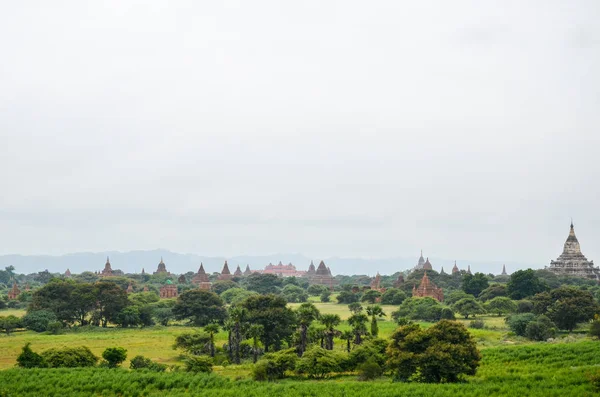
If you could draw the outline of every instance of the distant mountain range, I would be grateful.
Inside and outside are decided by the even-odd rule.
[[[294,264],[298,270],[307,270],[312,259],[316,265],[323,259],[334,275],[339,274],[362,274],[373,275],[378,272],[382,274],[391,274],[413,268],[418,261],[418,257],[399,257],[378,259],[362,258],[345,258],[335,257],[325,258],[310,258],[301,254],[278,254],[258,256],[210,257],[193,254],[183,254],[161,249],[153,250],[122,252],[101,252],[95,253],[87,252],[67,254],[58,256],[38,255],[0,255],[0,268],[11,265],[15,267],[15,272],[27,274],[45,270],[62,273],[69,269],[73,273],[102,270],[108,255],[113,269],[119,269],[126,273],[140,273],[143,267],[146,272],[154,272],[162,257],[169,272],[179,274],[197,270],[202,262],[207,272],[220,272],[226,258],[232,273],[239,264],[243,270],[247,264],[253,269],[262,269],[269,263],[276,264],[280,262]],[[464,259],[457,261],[458,268],[466,269],[469,264],[473,272],[500,274],[504,262],[492,261],[473,261]],[[435,271],[439,271],[443,265],[445,272],[450,272],[455,260],[429,257]],[[517,263],[506,262],[507,273],[526,268],[543,268],[544,264]]]

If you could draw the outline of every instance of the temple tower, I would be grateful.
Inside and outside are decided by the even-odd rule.
[[[104,277],[113,276],[112,269],[109,258],[107,255],[105,266],[100,275]]]
[[[160,262],[158,265],[157,270],[154,274],[170,274],[167,270],[164,262],[162,256]]]
[[[439,301],[443,301],[443,290],[437,287],[434,283],[430,281],[427,275],[426,270],[419,286],[420,287],[413,286],[412,295],[414,297],[430,297],[435,299]]]
[[[574,231],[574,227],[573,222],[571,222],[569,234],[563,248],[563,253],[555,260],[551,261],[550,267],[545,268],[548,270],[557,275],[579,277],[600,280],[600,270],[598,267],[594,267],[593,261],[588,261],[581,251],[580,245]]]
[[[224,264],[221,274],[218,276],[218,280],[231,280],[233,277],[231,273],[230,272],[227,261],[225,261]]]
[[[202,262],[196,276],[192,279],[192,283],[198,286],[199,289],[209,291],[211,288],[211,284],[208,276],[205,271],[203,267],[203,266]]]

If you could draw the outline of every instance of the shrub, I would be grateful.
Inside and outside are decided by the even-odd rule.
[[[521,300],[517,302],[517,313],[521,314],[524,313],[530,313],[533,311],[534,307],[533,302],[532,302],[528,300]]]
[[[112,347],[105,349],[101,356],[107,361],[109,368],[114,368],[118,367],[121,363],[125,361],[127,357],[127,350],[121,347]]]
[[[333,351],[327,350],[317,346],[315,346],[305,351],[302,357],[300,358],[296,367],[296,371],[300,374],[306,374],[312,378],[325,378],[330,374],[341,370],[340,366],[342,359],[339,354]]]
[[[442,306],[438,301],[429,297],[418,298],[412,297],[404,300],[398,309],[398,310],[392,313],[392,317],[396,322],[400,318],[406,318],[412,320],[437,321],[441,319]]]
[[[57,335],[62,333],[64,327],[62,322],[58,321],[53,321],[48,324],[47,328],[47,332],[51,333],[52,334]]]
[[[257,362],[252,371],[253,379],[259,381],[272,381],[278,379],[284,379],[286,371],[294,369],[298,358],[295,349],[289,349],[274,353],[265,354],[262,359]]]
[[[21,354],[17,358],[17,366],[24,368],[43,368],[48,366],[42,356],[32,351],[30,347],[30,343],[23,346]]]
[[[98,359],[87,347],[82,346],[80,347],[75,347],[53,348],[45,351],[41,354],[44,359],[50,368],[64,368],[87,367],[92,367],[97,363]]]
[[[517,335],[522,336],[526,336],[526,328],[529,323],[535,319],[535,315],[531,313],[522,313],[524,314],[519,314],[508,316],[505,320],[508,326],[511,330],[513,332]]]
[[[130,365],[130,369],[138,370],[141,369],[147,369],[151,371],[158,372],[164,372],[167,368],[168,365],[154,362],[149,358],[144,357],[140,355],[138,355],[131,360]]]
[[[388,344],[387,340],[381,339],[374,339],[359,346],[350,352],[343,366],[345,370],[352,371],[359,368],[361,364],[366,363],[369,359],[373,359],[381,368],[385,366],[386,359],[385,352]]]
[[[43,332],[48,330],[49,323],[56,322],[57,318],[55,314],[51,311],[47,310],[39,310],[37,311],[32,311],[27,313],[22,319],[23,326],[28,329],[38,332]]]
[[[353,293],[350,291],[342,291],[337,295],[337,300],[339,304],[348,304],[356,302],[360,301],[359,300],[360,295],[358,294]]]
[[[330,300],[331,292],[328,290],[324,290],[320,295],[320,301],[324,303],[330,302]]]
[[[200,372],[204,373],[208,373],[212,372],[213,361],[210,357],[202,356],[188,356],[185,360],[185,371],[190,372],[198,373]]]
[[[600,339],[600,315],[596,314],[593,321],[592,321],[589,332],[591,336],[595,338]]]
[[[364,381],[373,380],[379,377],[383,374],[383,370],[381,366],[377,362],[374,358],[371,357],[365,362],[359,365],[357,369],[359,376],[359,380]]]
[[[555,336],[556,334],[556,327],[554,323],[545,315],[541,315],[534,320],[528,323],[525,330],[525,336],[530,339],[538,341],[544,341]]]
[[[478,329],[483,329],[485,326],[485,324],[483,320],[477,319],[479,320],[472,320],[469,325],[469,328]]]
[[[407,297],[405,293],[401,290],[396,288],[390,288],[383,293],[381,297],[381,304],[394,305],[400,305]]]
[[[455,320],[455,316],[453,311],[449,308],[447,307],[443,307],[441,313],[441,319],[451,320]]]

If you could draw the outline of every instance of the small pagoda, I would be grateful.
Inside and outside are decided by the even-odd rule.
[[[178,292],[177,287],[171,280],[167,280],[165,284],[160,288],[159,294],[160,298],[175,298],[178,296]]]
[[[229,269],[227,261],[225,261],[224,264],[222,271],[218,277],[218,280],[231,280],[233,277]]]
[[[248,276],[248,275],[252,274],[252,272],[248,264],[247,264],[246,268],[243,274],[244,276]]]
[[[203,264],[201,263],[200,267],[197,273],[192,280],[192,284],[197,285],[199,289],[209,291],[211,288],[211,284],[208,276],[205,271],[203,267]]]
[[[323,261],[321,261],[315,272],[315,274],[313,275],[306,274],[309,284],[313,285],[315,284],[328,286],[332,290],[335,283],[335,280],[332,275],[330,269],[325,265]]]
[[[456,262],[455,260],[454,265],[452,269],[452,273],[453,275],[455,274],[459,274],[460,272],[460,271],[456,263]]]
[[[21,292],[18,287],[16,281],[13,282],[13,287],[9,290],[7,295],[9,300],[13,300],[17,299]]]
[[[104,269],[101,271],[100,276],[102,277],[106,277],[113,276],[113,273],[109,257],[107,257]]]
[[[238,265],[234,273],[234,276],[237,277],[241,277],[243,274],[239,265]]]
[[[170,274],[167,270],[164,262],[162,256],[159,265],[158,263],[157,271],[152,274]]]
[[[126,294],[130,294],[134,292],[134,290],[131,282],[129,282],[126,292],[128,293]]]
[[[412,295],[414,297],[430,297],[435,299],[439,301],[443,301],[443,292],[442,288],[438,288],[433,282],[428,279],[426,271],[425,271],[424,275],[419,286],[420,287],[413,286]]]

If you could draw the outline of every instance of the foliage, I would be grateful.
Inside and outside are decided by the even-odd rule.
[[[235,287],[228,289],[220,294],[221,298],[228,304],[238,304],[242,302],[249,297],[258,294],[253,291],[249,291],[242,288]]]
[[[325,349],[329,350],[333,350],[333,344],[334,336],[338,336],[339,332],[335,327],[336,327],[341,323],[341,319],[339,315],[335,314],[324,314],[320,316],[320,322],[324,325],[325,329],[324,331],[325,337]]]
[[[396,380],[404,381],[413,380],[425,382],[458,382],[463,375],[475,375],[481,357],[476,347],[475,341],[464,326],[458,322],[442,320],[427,330],[422,330],[418,325],[414,324],[401,327],[392,335],[391,342],[387,349],[388,357],[388,365],[394,372]]]
[[[367,306],[366,310],[367,314],[367,315],[371,316],[371,335],[376,338],[378,335],[379,331],[378,329],[377,318],[386,316],[385,312],[382,310],[381,306],[377,305],[373,305],[371,306]]]
[[[507,284],[507,288],[506,292],[511,299],[518,300],[531,296],[544,291],[547,289],[547,285],[543,281],[542,282],[531,268],[526,270],[519,270],[511,274],[509,282]]]
[[[590,327],[589,333],[593,338],[600,339],[600,315],[596,314],[593,321],[591,322]]]
[[[455,290],[449,293],[444,296],[444,302],[446,305],[450,305],[450,306],[462,299],[472,297],[472,295],[468,294],[461,289],[459,290]]]
[[[550,338],[554,337],[556,334],[556,326],[548,317],[544,315],[539,315],[535,320],[530,322],[526,325],[525,334],[526,337],[532,340],[539,341],[545,341]]]
[[[236,282],[229,280],[218,280],[213,283],[211,287],[211,291],[219,295],[223,294],[227,290],[235,288],[239,288],[239,286]]]
[[[383,375],[383,369],[373,357],[370,357],[368,360],[360,364],[357,368],[359,376],[359,380],[366,381],[374,380]]]
[[[381,299],[381,304],[388,305],[400,305],[407,297],[406,293],[400,289],[396,288],[389,288],[382,294]]]
[[[311,303],[302,303],[296,311],[296,316],[299,327],[300,344],[299,347],[299,354],[302,355],[306,349],[308,342],[308,329],[311,323],[316,320],[320,318],[320,313],[318,309]]]
[[[310,285],[307,289],[307,293],[312,296],[316,296],[320,295],[324,292],[330,290],[326,286],[317,284],[312,284],[314,285]]]
[[[361,311],[357,311],[352,314],[347,320],[348,324],[351,326],[354,337],[354,344],[359,346],[362,342],[363,336],[367,335],[368,333],[366,325],[367,321],[368,323],[368,318],[366,314],[362,313],[362,306]]]
[[[168,365],[154,362],[149,358],[139,355],[131,359],[130,365],[130,369],[137,370],[141,369],[145,369],[156,372],[164,372],[167,368]]]
[[[246,289],[256,292],[260,294],[273,294],[277,293],[282,286],[282,279],[273,274],[267,274],[253,273],[244,279],[246,284]]]
[[[292,310],[288,307],[285,299],[280,296],[270,294],[249,297],[240,305],[247,310],[248,316],[248,322],[252,324],[257,324],[262,326],[262,333],[259,338],[263,344],[267,353],[272,346],[276,350],[280,349],[283,341],[291,336],[294,331],[294,327],[296,323],[296,317]]]
[[[498,296],[486,302],[485,307],[488,312],[492,313],[496,313],[500,316],[504,314],[517,312],[517,306],[510,298]]]
[[[275,353],[271,353],[267,354],[255,364],[252,373],[253,379],[259,381],[273,381],[279,379],[284,379],[286,371],[292,370],[296,367],[296,363],[298,358],[293,348]]]
[[[31,343],[27,343],[27,344],[23,346],[21,354],[17,358],[17,366],[24,368],[43,368],[47,367],[47,364],[42,356],[37,353],[33,352],[30,347]]]
[[[520,336],[526,336],[526,328],[529,323],[535,319],[535,315],[532,313],[523,313],[521,314],[516,314],[508,316],[505,320],[511,331]]]
[[[305,352],[303,356],[299,360],[296,366],[296,371],[301,374],[306,374],[312,378],[324,378],[334,372],[339,372],[341,369],[340,364],[342,360],[341,356],[337,353],[317,346],[313,346]]]
[[[494,298],[499,297],[507,297],[507,289],[506,285],[500,284],[492,284],[481,292],[479,295],[479,300],[485,302]]]
[[[201,290],[189,290],[180,295],[177,300],[175,305],[172,310],[175,318],[181,320],[187,319],[192,324],[196,326],[204,326],[212,322],[222,324],[227,315],[223,300],[216,294],[212,292]]]
[[[470,321],[469,326],[469,328],[477,329],[481,329],[485,328],[485,323],[483,320],[479,319],[475,320]]]
[[[208,373],[212,372],[213,368],[213,362],[211,358],[204,356],[188,356],[184,361],[185,365],[185,369],[187,372],[202,373]]]
[[[22,323],[21,319],[13,315],[10,315],[6,316],[0,316],[0,330],[4,331],[7,335],[11,335],[10,334],[13,330],[21,327]]]
[[[516,302],[517,306],[517,313],[529,313],[533,312],[534,308],[534,307],[533,303],[529,300],[520,300]]]
[[[454,310],[462,315],[467,319],[472,315],[473,316],[480,314],[484,314],[485,311],[482,305],[472,297],[464,298],[460,300],[453,305]]]
[[[341,291],[337,296],[337,300],[339,304],[348,304],[352,303],[357,302],[359,301],[360,295],[352,292],[350,291]]]
[[[320,295],[320,301],[324,303],[330,302],[330,300],[331,292],[328,290],[324,290]]]
[[[125,361],[127,357],[127,350],[121,347],[110,347],[106,348],[102,354],[102,356],[107,362],[109,368],[114,368],[118,367],[121,363]]]
[[[463,276],[461,287],[464,292],[473,296],[479,296],[482,291],[486,289],[489,285],[487,277],[482,273],[479,272],[472,275],[468,273]]]
[[[364,292],[361,298],[361,302],[366,302],[372,304],[374,304],[381,297],[381,293],[379,291],[373,290],[366,290],[368,291]]]
[[[48,325],[49,323],[57,321],[57,319],[54,313],[48,310],[39,310],[37,311],[32,311],[27,313],[22,319],[23,326],[28,329],[38,332],[43,332],[48,330]]]
[[[442,305],[435,299],[428,297],[419,298],[417,297],[410,297],[403,301],[398,310],[392,313],[392,317],[396,322],[400,318],[404,318],[413,320],[434,321],[440,320],[442,311]]]
[[[116,317],[116,324],[117,324],[124,328],[137,326],[141,324],[140,313],[140,309],[136,306],[128,306],[123,309]]]
[[[40,353],[50,368],[65,368],[88,367],[93,367],[99,359],[90,351],[89,347],[82,346],[78,347],[73,347],[53,348]]]
[[[281,294],[285,297],[287,301],[291,303],[302,302],[306,302],[308,298],[308,295],[304,289],[292,284],[288,284],[281,290]]]
[[[449,308],[447,307],[443,307],[441,313],[440,319],[453,320],[455,320],[455,316],[453,311]],[[399,323],[397,323],[400,325],[403,325]]]
[[[210,353],[210,347],[211,339],[210,335],[204,332],[196,332],[194,333],[185,333],[181,334],[176,337],[175,342],[173,346],[174,349],[181,349],[193,355],[208,354]]]
[[[561,329],[572,331],[578,323],[593,319],[595,314],[600,310],[599,306],[590,292],[571,287],[562,287],[550,291],[538,294],[533,297],[534,308],[534,312],[538,314],[545,314]]]
[[[344,364],[345,370],[353,371],[370,359],[373,359],[382,368],[384,367],[387,359],[386,354],[386,350],[388,345],[388,341],[383,339],[373,339],[357,347],[350,352],[346,361]]]

